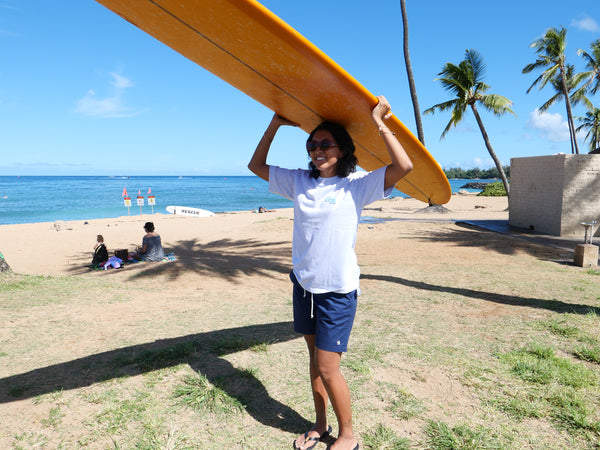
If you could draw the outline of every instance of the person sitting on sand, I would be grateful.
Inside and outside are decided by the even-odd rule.
[[[388,151],[391,163],[372,172],[356,172],[357,159],[352,139],[343,126],[332,122],[323,122],[309,134],[305,149],[310,160],[309,170],[291,170],[269,165],[266,158],[278,128],[283,125],[296,125],[275,113],[247,167],[259,177],[269,182],[269,190],[294,202],[292,257],[293,308],[294,330],[303,335],[308,348],[310,378],[316,416],[315,425],[293,442],[293,449],[310,450],[333,431],[327,420],[328,403],[330,399],[338,422],[338,438],[329,448],[333,450],[358,450],[359,445],[352,429],[352,416],[349,387],[340,369],[341,354],[346,350],[356,310],[360,271],[354,249],[360,215],[364,206],[389,196],[395,184],[412,170],[412,162],[397,139],[383,121],[391,117],[391,108],[385,97],[378,97],[379,103],[372,109],[372,119]],[[296,360],[294,370],[299,366]]]
[[[153,222],[146,222],[143,229],[147,232],[143,238],[141,247],[137,247],[134,258],[143,261],[161,261],[164,257],[164,253],[161,242],[161,237],[155,230]]]
[[[275,212],[275,210],[266,209],[266,208],[261,206],[257,209],[259,210],[253,210],[253,212],[262,213],[271,212]]]
[[[102,235],[97,235],[97,241],[93,248],[94,250],[94,255],[92,261],[92,265],[97,265],[106,262],[109,258],[107,249],[104,243],[104,239]]]

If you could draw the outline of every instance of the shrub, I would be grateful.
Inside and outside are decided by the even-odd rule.
[[[507,196],[507,193],[502,182],[498,181],[500,182],[495,182],[489,183],[485,186],[482,192],[477,195],[480,196]]]

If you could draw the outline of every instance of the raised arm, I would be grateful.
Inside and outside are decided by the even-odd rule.
[[[269,182],[269,166],[267,163],[267,156],[272,142],[280,126],[285,125],[295,125],[295,124],[282,117],[277,114],[275,114],[259,142],[251,159],[248,165],[248,169],[261,178]]]
[[[384,96],[378,96],[379,103],[372,109],[372,117],[373,121],[378,128],[380,135],[384,141],[392,162],[386,167],[385,181],[384,185],[386,189],[392,187],[412,170],[413,166],[412,162],[406,153],[404,149],[393,133],[389,129],[384,122],[392,116],[390,104]]]

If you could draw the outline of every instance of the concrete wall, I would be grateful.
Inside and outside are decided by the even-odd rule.
[[[574,236],[583,238],[585,230],[580,222],[589,222],[595,219],[600,220],[600,155],[585,154],[581,155],[570,155],[561,154],[555,155],[511,159],[510,193],[509,202],[509,225],[558,236]],[[600,228],[594,235],[600,236]]]

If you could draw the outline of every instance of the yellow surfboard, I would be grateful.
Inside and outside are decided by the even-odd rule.
[[[377,101],[376,97],[321,51],[282,20],[255,0],[96,0],[100,3],[160,41],[277,113],[300,125],[308,133],[324,120],[335,121],[345,126],[354,140],[360,167],[369,171],[388,164],[390,160],[384,144],[370,118],[370,112]],[[413,162],[414,170],[396,185],[399,190],[412,197],[431,204],[443,204],[449,201],[451,194],[449,183],[438,163],[401,121],[394,116],[388,122],[389,128],[394,132]]]

